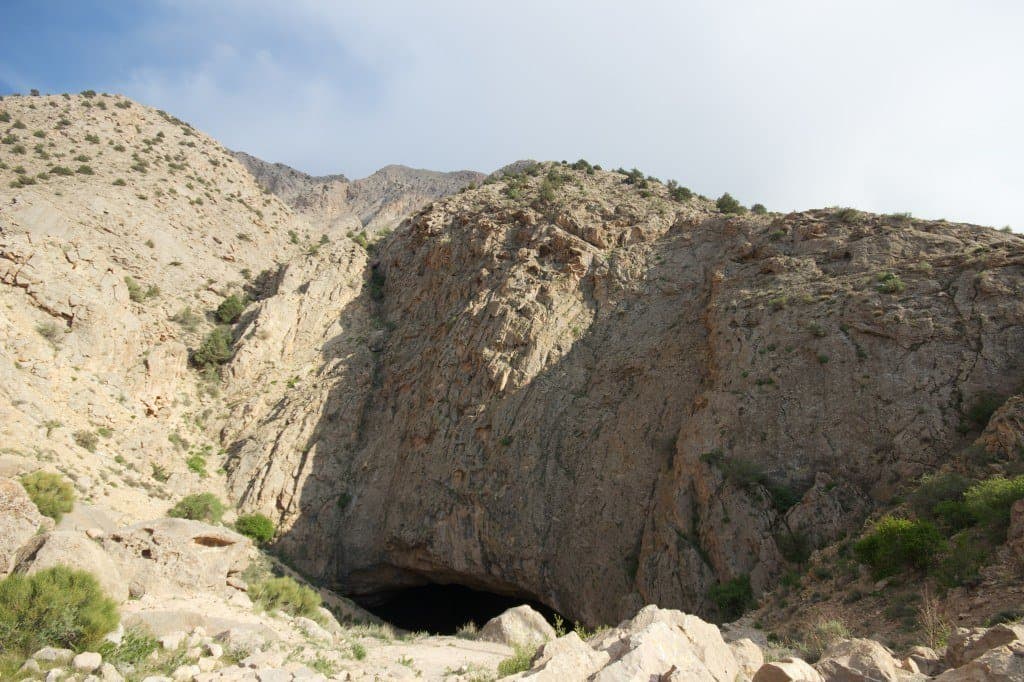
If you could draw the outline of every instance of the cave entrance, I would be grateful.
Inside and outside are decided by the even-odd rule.
[[[455,634],[462,625],[472,622],[479,628],[492,618],[513,607],[527,604],[542,614],[552,624],[557,612],[543,604],[523,598],[476,590],[457,584],[428,584],[390,592],[385,595],[375,595],[372,605],[366,603],[366,608],[381,619],[399,628],[410,631],[425,631],[435,634]]]

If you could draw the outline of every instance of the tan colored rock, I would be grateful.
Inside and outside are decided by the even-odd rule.
[[[58,565],[64,565],[87,571],[95,577],[106,594],[118,602],[124,602],[129,596],[127,584],[119,565],[94,541],[88,538],[84,533],[73,531],[53,531],[34,538],[21,549],[16,560],[15,571],[31,574]]]
[[[219,590],[225,587],[228,576],[243,570],[248,563],[248,553],[252,545],[248,538],[227,529],[185,519],[165,518],[133,525],[115,531],[104,538],[103,544],[109,554],[117,560],[133,595],[152,594],[175,594]]]
[[[999,624],[988,629],[980,628],[957,628],[950,636],[946,649],[946,663],[953,668],[958,668],[977,658],[989,650],[1018,641],[1024,641],[1024,624]]]
[[[728,646],[742,673],[748,678],[753,677],[756,673],[764,664],[764,654],[760,647],[750,639],[744,638],[729,643]]]
[[[997,647],[986,652],[962,666],[945,672],[934,679],[943,682],[1018,682],[1024,679],[1024,646],[1018,641],[1010,645]]]
[[[876,641],[867,639],[847,639],[830,644],[814,667],[828,682],[896,682],[899,678],[897,662],[888,650]]]
[[[14,562],[19,549],[35,536],[40,529],[48,530],[53,528],[53,521],[40,513],[20,483],[9,478],[0,478],[0,577],[7,575],[14,567]]]
[[[803,660],[793,657],[766,663],[754,675],[752,682],[826,682],[817,670]]]
[[[540,682],[558,682],[569,679],[584,679],[604,666],[610,661],[607,652],[596,651],[581,640],[574,631],[566,635],[545,642],[538,651],[531,668],[523,677]]]
[[[480,629],[478,639],[509,645],[538,646],[549,640],[555,639],[556,634],[552,626],[546,621],[542,615],[531,607],[525,604],[507,610],[489,621]]]
[[[72,664],[72,668],[79,673],[90,673],[99,668],[102,664],[102,657],[99,653],[93,652],[82,652],[73,657]]]

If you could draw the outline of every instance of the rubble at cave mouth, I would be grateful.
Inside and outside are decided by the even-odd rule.
[[[476,590],[458,584],[438,584],[432,583],[373,596],[372,604],[363,604],[372,613],[395,627],[410,631],[422,631],[442,635],[456,634],[460,627],[472,621],[479,629],[489,620],[509,609],[526,603],[542,614],[552,624],[557,613],[547,605],[524,598]]]

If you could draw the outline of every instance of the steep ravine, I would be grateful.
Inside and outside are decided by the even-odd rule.
[[[960,429],[968,404],[985,391],[1009,396],[1021,386],[1024,309],[1020,299],[1024,241],[986,228],[832,210],[783,215],[727,216],[702,199],[674,201],[660,183],[642,191],[615,173],[588,174],[555,165],[530,178],[501,181],[437,202],[406,221],[373,255],[348,258],[337,270],[306,271],[294,263],[286,302],[265,301],[231,371],[245,378],[240,359],[281,347],[296,318],[314,324],[322,352],[287,389],[276,382],[264,404],[237,406],[228,484],[244,506],[276,515],[287,529],[277,546],[301,568],[347,594],[364,597],[422,583],[451,583],[534,599],[585,623],[616,622],[647,602],[710,614],[707,590],[718,581],[748,574],[757,593],[770,586],[787,566],[782,552],[796,540],[818,546],[857,530],[870,511],[890,504],[903,488],[959,451],[976,435]],[[289,351],[271,361],[289,366]]]

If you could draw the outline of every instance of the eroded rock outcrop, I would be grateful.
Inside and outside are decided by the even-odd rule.
[[[618,174],[576,172],[555,163],[530,176],[502,180],[433,204],[406,222],[367,262],[364,290],[337,314],[359,324],[334,339],[312,392],[283,398],[239,433],[229,482],[244,506],[279,516],[285,530],[278,545],[302,566],[348,594],[363,595],[431,581],[450,582],[538,599],[586,623],[613,622],[648,602],[713,613],[707,591],[719,581],[748,578],[755,594],[773,584],[793,546],[815,547],[857,530],[867,514],[889,503],[904,485],[935,468],[971,442],[963,432],[964,413],[984,394],[1012,395],[1024,378],[1017,351],[1024,339],[1024,242],[1017,236],[974,226],[827,210],[768,216],[724,216],[703,200],[674,201],[658,183],[642,191]]]

